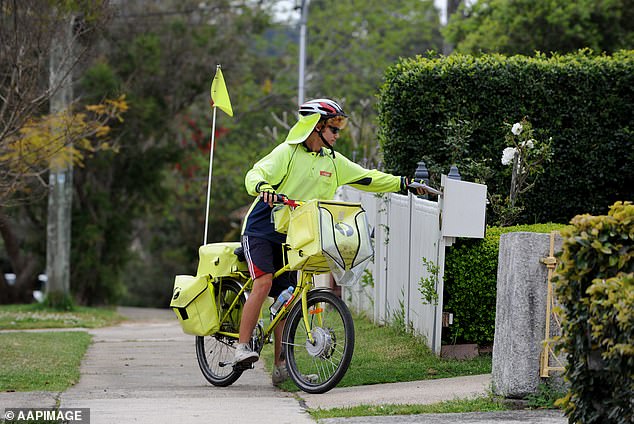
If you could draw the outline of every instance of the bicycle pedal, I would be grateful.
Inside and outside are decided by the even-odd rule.
[[[244,371],[248,370],[256,368],[255,367],[254,362],[249,363],[245,363],[243,362],[241,363],[234,363],[233,368],[237,371]]]

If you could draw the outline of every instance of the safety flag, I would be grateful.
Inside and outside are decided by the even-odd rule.
[[[233,116],[233,112],[231,104],[227,90],[222,72],[219,65],[218,67],[215,76],[212,82],[210,94],[211,94],[212,103],[212,107],[217,107],[223,111],[230,116]]]

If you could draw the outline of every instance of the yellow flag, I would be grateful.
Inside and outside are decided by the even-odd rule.
[[[221,69],[218,66],[216,74],[212,82],[211,89],[211,97],[213,104],[211,105],[217,107],[226,113],[230,116],[233,116],[233,111],[223,76]]]

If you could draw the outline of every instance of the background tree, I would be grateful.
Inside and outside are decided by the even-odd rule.
[[[349,134],[340,146],[351,158],[373,157],[376,153],[374,126],[374,95],[382,81],[382,66],[400,56],[422,52],[431,45],[430,34],[438,34],[437,14],[430,3],[416,0],[381,6],[376,2],[312,3],[309,21],[307,98],[325,96],[341,98],[352,116]],[[242,69],[248,70],[249,79],[235,73],[230,62],[222,62],[235,114],[234,118],[221,117],[214,162],[209,241],[238,240],[241,215],[252,200],[244,191],[243,175],[254,162],[284,139],[287,129],[296,121],[297,49],[294,28],[274,23],[260,35],[252,32],[248,57],[242,58]],[[136,304],[152,301],[166,304],[172,285],[171,277],[176,273],[192,273],[197,261],[197,248],[200,244],[204,222],[204,203],[209,153],[208,149],[210,112],[206,107],[209,94],[206,90],[178,121],[176,130],[185,154],[179,166],[166,175],[175,196],[168,219],[156,222],[152,230],[145,234],[153,239],[154,255],[161,257],[160,265],[147,273],[147,266],[140,261],[134,264],[134,274],[142,274],[127,300]],[[357,154],[353,155],[352,141],[357,145]],[[354,33],[361,26],[365,26],[363,33]],[[160,279],[161,290],[156,290],[156,282]],[[146,278],[154,284],[141,283]],[[360,140],[368,140],[365,147]]]
[[[89,39],[94,56],[74,71],[81,77],[74,89],[86,104],[125,94],[130,108],[123,123],[109,135],[120,147],[118,153],[104,152],[85,161],[85,168],[75,170],[71,289],[81,303],[113,303],[125,295],[129,303],[166,304],[175,273],[193,273],[202,237],[210,129],[209,86],[216,64],[221,63],[236,115],[219,119],[213,178],[209,241],[235,240],[239,233],[240,211],[252,201],[242,187],[244,174],[254,161],[283,139],[287,128],[295,122],[297,75],[296,29],[273,21],[271,14],[273,1],[134,1],[113,3],[112,18],[103,37]],[[351,158],[376,157],[374,95],[382,82],[384,68],[398,57],[413,55],[442,45],[438,29],[438,16],[431,1],[405,0],[386,5],[373,1],[320,2],[316,0],[311,3],[307,97],[330,96],[343,101],[352,118],[347,143],[344,137],[341,147]],[[43,258],[44,204],[36,203],[11,211],[17,216],[29,216],[18,229],[24,241],[23,250]]]
[[[166,303],[175,274],[192,273],[197,261],[197,248],[201,245],[209,152],[209,89],[216,64],[222,64],[235,112],[235,119],[220,115],[212,192],[212,218],[209,241],[219,241],[230,227],[227,217],[231,211],[247,202],[242,181],[246,161],[252,159],[247,146],[257,145],[255,130],[271,117],[265,106],[276,103],[275,97],[264,89],[271,67],[256,48],[259,36],[269,27],[267,2],[156,2],[129,2],[116,14],[101,47],[102,55],[87,69],[82,85],[86,99],[97,98],[111,92],[126,92],[131,103],[125,126],[118,135],[122,153],[111,158],[104,155],[94,160],[86,172],[77,176],[78,207],[73,228],[73,290],[84,303],[113,303],[127,291],[128,303]]]
[[[19,1],[0,0],[0,230],[3,245],[7,253],[0,274],[0,302],[29,300],[38,273],[43,265],[42,255],[33,254],[32,243],[39,244],[46,237],[30,237],[27,230],[37,217],[14,205],[39,201],[47,191],[47,173],[52,157],[65,162],[80,160],[87,151],[94,151],[95,136],[104,136],[107,131],[103,125],[110,119],[109,114],[91,113],[72,108],[54,116],[42,116],[48,109],[48,102],[59,87],[49,83],[49,55],[52,40],[57,39],[61,30],[67,26],[69,13],[78,16],[73,33],[79,47],[73,55],[63,53],[60,68],[73,69],[87,51],[86,44],[108,18],[104,2],[46,1],[31,0]],[[17,278],[11,287],[5,281],[4,272],[14,272]],[[52,128],[58,128],[65,136],[61,138],[52,135]],[[77,148],[70,150],[66,148],[68,142],[78,142]]]
[[[10,145],[20,138],[20,131],[29,121],[47,111],[49,99],[60,86],[51,86],[48,78],[49,70],[49,54],[51,47],[51,40],[58,38],[68,19],[68,14],[72,13],[78,16],[74,33],[79,49],[72,56],[68,55],[63,58],[61,67],[73,68],[86,55],[87,47],[82,41],[89,39],[95,34],[108,18],[107,10],[101,1],[88,4],[81,4],[72,1],[0,0],[0,155],[6,157]],[[27,172],[14,172],[14,168],[5,162],[0,169],[0,206],[15,200],[12,196],[17,192],[21,192],[29,184],[34,175],[41,176],[48,166],[45,159],[37,162],[37,168],[33,168],[36,164],[32,162],[31,167]],[[10,155],[14,163],[20,159]]]
[[[81,303],[107,303],[116,301],[125,290],[124,282],[149,276],[155,261],[148,261],[138,276],[124,279],[123,272],[135,257],[160,261],[162,257],[152,258],[143,236],[172,214],[169,207],[173,205],[165,178],[183,152],[176,143],[178,115],[200,100],[207,105],[212,74],[216,63],[229,63],[228,71],[237,85],[242,80],[249,90],[258,85],[250,75],[252,61],[247,60],[254,47],[252,36],[261,33],[268,25],[268,2],[240,2],[219,0],[214,2],[139,1],[122,3],[112,10],[112,21],[103,37],[85,38],[85,42],[96,55],[89,61],[77,62],[75,73],[83,76],[75,86],[75,91],[87,103],[128,92],[130,109],[124,126],[110,134],[120,148],[118,154],[110,152],[86,159],[84,169],[76,169],[74,181],[72,264],[71,288]],[[32,264],[28,268],[35,276],[43,267],[46,204],[36,201],[8,210],[2,229],[11,229],[18,237],[3,244],[7,248],[16,246],[23,252],[19,260],[3,264],[3,271],[27,269],[25,262]],[[54,19],[49,26],[37,25],[39,19],[46,23],[49,10],[36,7],[54,2],[6,2],[2,2],[2,20],[21,23],[15,27],[1,26],[8,41],[17,40],[11,49],[4,50],[2,65],[7,54],[29,48],[26,39],[29,31],[56,27]],[[3,66],[3,112],[7,111],[8,95],[26,90],[4,87],[15,80],[10,73],[15,67]],[[33,45],[42,49],[28,53],[35,58],[45,58],[49,49],[41,42],[55,37],[37,32]],[[26,117],[39,115],[46,108],[46,99],[35,96],[38,102],[27,103]],[[40,74],[35,82],[47,81],[47,61],[43,59],[27,69]],[[180,234],[172,243],[190,251],[187,257],[194,261],[197,243],[178,243],[184,239]],[[59,2],[71,7],[70,11],[90,16],[89,10],[78,10],[69,2]],[[24,15],[25,23],[13,15],[17,10]],[[171,280],[174,269],[161,278]],[[7,124],[3,122],[3,134],[8,133]],[[25,12],[17,6],[32,7]],[[160,252],[169,251],[169,244]]]
[[[548,53],[554,52],[563,53],[573,52],[583,48],[589,48],[597,52],[611,53],[621,49],[630,49],[634,44],[634,9],[629,0],[581,0],[574,2],[563,2],[555,0],[479,0],[468,5],[463,4],[458,13],[453,14],[443,32],[446,38],[455,45],[455,52],[470,54],[499,53],[508,55],[519,54],[531,56],[537,51]]]
[[[376,136],[376,95],[382,83],[385,69],[400,57],[406,57],[422,54],[429,50],[441,51],[443,42],[439,30],[440,25],[438,12],[430,0],[400,0],[387,3],[379,0],[350,0],[335,2],[324,0],[313,0],[310,4],[308,27],[306,87],[306,98],[328,97],[340,100],[351,117],[348,130],[341,139],[338,148],[352,159],[359,161],[366,159],[375,163],[379,159],[378,144]]]

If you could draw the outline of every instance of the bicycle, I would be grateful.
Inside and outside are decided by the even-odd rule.
[[[260,353],[264,345],[272,342],[273,331],[285,318],[282,345],[290,378],[302,390],[308,393],[324,393],[336,386],[346,374],[353,355],[355,336],[352,316],[346,304],[329,289],[315,287],[314,276],[332,271],[337,282],[346,285],[356,283],[373,254],[365,212],[359,203],[315,200],[303,203],[283,197],[283,206],[274,208],[276,230],[287,233],[284,266],[275,272],[276,277],[287,271],[300,271],[292,298],[287,301],[266,326],[261,314],[250,341],[252,350]],[[222,387],[232,385],[251,365],[246,367],[233,363],[235,345],[238,341],[241,312],[253,283],[241,254],[239,242],[209,244],[201,247],[198,275],[189,279],[205,277],[207,291],[213,294],[209,301],[215,305],[203,307],[201,316],[206,315],[201,321],[217,320],[217,326],[202,322],[203,328],[190,329],[189,334],[196,334],[196,351],[198,364],[204,376],[212,385]],[[188,332],[184,324],[192,311],[182,310],[184,304],[191,305],[190,297],[198,298],[196,289],[179,301],[184,284],[175,285],[172,304],[184,330]],[[215,311],[210,315],[208,309],[214,307]]]

